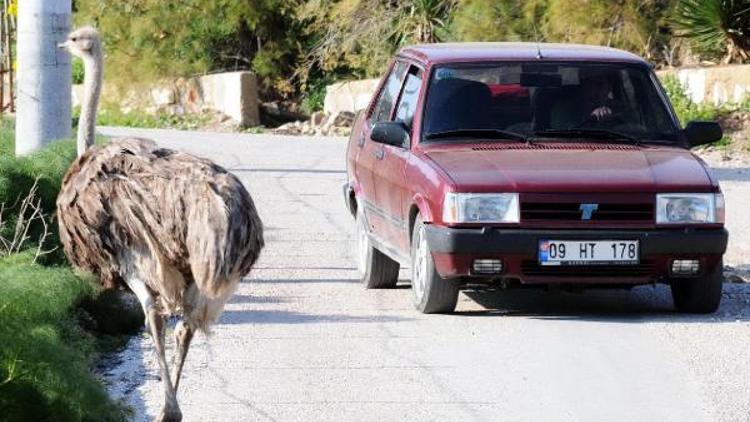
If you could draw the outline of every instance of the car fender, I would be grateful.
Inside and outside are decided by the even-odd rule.
[[[433,222],[433,214],[430,206],[427,199],[421,194],[417,194],[413,196],[412,202],[417,209],[419,213],[422,217],[423,221],[428,222]]]

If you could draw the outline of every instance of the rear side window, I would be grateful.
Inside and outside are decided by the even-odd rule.
[[[389,121],[392,109],[398,95],[405,72],[406,73],[407,67],[406,63],[400,61],[395,63],[387,79],[373,110],[371,117],[372,122]]]
[[[422,82],[422,71],[416,67],[412,65],[406,78],[397,108],[395,119],[398,121],[403,122],[410,130],[412,127],[412,123],[419,97],[419,92]]]

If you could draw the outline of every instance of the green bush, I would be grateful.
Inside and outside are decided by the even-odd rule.
[[[204,114],[190,114],[178,115],[166,113],[151,114],[140,111],[122,112],[115,106],[105,106],[100,108],[97,114],[97,125],[104,126],[117,126],[143,128],[162,128],[167,129],[190,130],[198,129],[208,124],[211,119],[210,115]],[[78,120],[80,116],[80,107],[76,107],[73,111],[73,118],[74,126],[77,126]]]
[[[33,253],[27,252],[0,259],[0,414],[3,420],[110,421],[125,419],[125,410],[120,404],[113,403],[102,386],[89,370],[97,354],[97,342],[93,335],[83,330],[76,317],[75,305],[85,299],[94,298],[97,292],[91,281],[77,276],[67,267],[47,267],[32,263]]]
[[[698,120],[716,120],[722,112],[721,108],[708,103],[696,103],[689,97],[680,81],[675,77],[670,75],[664,78],[662,82],[663,85],[681,124],[686,125],[689,121]]]
[[[311,114],[317,111],[321,111],[323,108],[326,92],[326,87],[330,84],[334,82],[334,78],[328,77],[320,77],[310,82],[307,86],[307,88],[302,98],[301,109],[305,114]]]
[[[127,339],[127,334],[138,332],[144,319],[139,307],[126,307],[120,297],[120,292],[100,291],[93,279],[76,275],[67,265],[61,249],[54,219],[50,218],[52,235],[47,240],[46,249],[57,247],[57,252],[34,264],[35,249],[29,249],[0,259],[0,421],[48,420],[65,421],[104,421],[125,419],[126,413],[123,407],[108,398],[105,390],[90,370],[98,354],[121,347]],[[14,133],[12,120],[3,120],[0,124],[0,203],[5,204],[5,237],[13,227],[18,200],[27,196],[30,188],[37,182],[37,196],[45,213],[52,217],[63,176],[76,154],[73,141],[56,142],[30,155],[18,158],[14,157]],[[36,234],[43,228],[32,226],[32,238],[25,247],[35,248]]]
[[[32,186],[37,182],[37,196],[41,203],[42,210],[47,216],[51,217],[55,210],[55,202],[60,189],[62,179],[68,167],[76,155],[75,144],[71,141],[62,141],[54,142],[46,147],[32,154],[18,158],[14,156],[14,139],[13,122],[9,120],[4,120],[0,129],[0,204],[4,204],[5,208],[4,216],[5,220],[3,227],[0,231],[0,236],[9,237],[10,233],[14,230],[19,203],[27,196]],[[49,236],[43,248],[46,250],[58,248],[53,253],[44,257],[48,263],[64,263],[64,257],[60,247],[59,238],[55,218],[47,218],[50,223]],[[38,222],[32,226],[30,231],[31,241],[24,247],[32,247],[31,243],[35,242],[43,232],[43,226]]]

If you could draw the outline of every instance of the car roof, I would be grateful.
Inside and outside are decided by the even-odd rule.
[[[607,47],[590,45],[576,44],[543,43],[523,42],[472,42],[470,43],[441,43],[416,45],[404,47],[399,51],[398,55],[416,60],[425,64],[451,63],[462,62],[479,62],[513,60],[572,61],[612,62],[623,62],[643,64],[648,64],[645,60],[634,54],[625,51]]]

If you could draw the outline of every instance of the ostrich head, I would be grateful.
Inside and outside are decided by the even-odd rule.
[[[102,86],[103,62],[103,52],[101,39],[97,30],[92,27],[82,27],[70,33],[65,42],[57,45],[61,48],[82,59],[84,66],[84,94],[81,100],[81,111],[78,128],[78,156],[82,155],[88,148],[94,145],[95,135],[95,123],[98,104]]]
[[[64,48],[72,54],[81,58],[93,57],[97,57],[101,56],[101,40],[99,34],[95,28],[86,26],[78,29],[69,34],[67,40],[59,45],[60,48]]]

